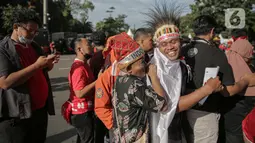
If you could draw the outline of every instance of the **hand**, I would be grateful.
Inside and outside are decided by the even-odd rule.
[[[51,54],[47,56],[47,59],[50,60],[54,60],[56,56],[55,54]]]
[[[210,87],[211,93],[215,92],[219,92],[223,90],[224,87],[221,85],[221,80],[220,82],[219,77],[215,77],[217,78],[211,78],[206,82],[205,86]]]
[[[40,56],[34,64],[38,69],[42,69],[48,66],[49,60],[48,58],[44,56]]]
[[[148,75],[152,78],[153,77],[157,77],[157,67],[155,66],[156,65],[150,64],[148,68]]]
[[[55,54],[56,56],[53,62],[53,64],[58,63],[60,59],[60,54]]]
[[[241,80],[245,80],[248,84],[249,87],[255,86],[255,74],[253,73],[249,74],[247,74],[242,77]]]

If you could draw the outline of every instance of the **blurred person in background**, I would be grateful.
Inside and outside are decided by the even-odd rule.
[[[103,57],[103,52],[105,48],[106,40],[106,36],[104,32],[100,31],[96,31],[95,33],[94,31],[90,37],[90,41],[92,46],[94,50],[94,54],[92,58],[90,59],[89,64],[92,71],[96,79],[99,77],[97,76],[100,71],[104,69],[105,59],[104,55]],[[96,116],[95,119],[95,143],[103,143],[105,138],[109,138],[108,130],[100,119]]]
[[[134,34],[134,39],[146,53],[145,56],[145,61],[147,62],[151,61],[150,60],[153,56],[153,51],[154,53],[153,49],[154,47],[153,42],[153,38],[152,31],[150,29],[146,28],[140,28],[136,30]]]
[[[243,143],[243,141],[242,122],[249,112],[254,108],[255,104],[255,87],[248,87],[243,90],[243,92],[237,94],[236,96],[225,99],[224,108],[226,110],[224,116],[224,120],[226,139],[226,143]],[[243,76],[247,74],[250,74],[254,72],[249,66],[253,55],[253,47],[246,38],[241,38],[236,40],[235,40],[230,49],[226,54],[228,61],[231,66],[232,67],[235,79],[237,81]]]
[[[203,104],[197,104],[191,108],[193,109],[187,111],[187,116],[190,126],[192,129],[190,140],[190,142],[201,143],[209,142],[211,143],[215,143],[218,141],[219,133],[219,126],[221,115],[221,105],[223,102],[224,97],[222,95],[227,97],[235,95],[241,92],[249,86],[253,86],[255,82],[254,78],[255,78],[254,74],[244,75],[242,79],[235,80],[231,65],[230,65],[224,52],[223,52],[213,44],[212,45],[211,41],[215,34],[215,29],[217,25],[216,21],[211,16],[205,15],[201,15],[194,20],[193,25],[193,30],[196,35],[194,38],[195,45],[185,49],[184,53],[186,62],[191,68],[192,74],[193,76],[191,81],[187,85],[187,89],[191,90],[195,90],[203,86],[203,81],[205,73],[205,69],[208,67],[215,67],[219,66],[219,70],[218,75],[220,78],[224,88],[220,93],[212,93],[206,100]]]
[[[92,58],[90,59],[89,64],[96,79],[97,79],[97,76],[99,72],[103,67],[105,62],[105,59],[103,55],[103,51],[105,47],[106,41],[106,37],[104,32],[100,31],[96,31],[95,33],[94,31],[90,37],[91,46],[94,48],[94,53]]]

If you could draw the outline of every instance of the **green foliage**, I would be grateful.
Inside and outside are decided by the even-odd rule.
[[[80,33],[91,33],[93,31],[93,27],[92,23],[88,21],[88,22],[83,23],[76,19],[73,19],[68,22],[70,22],[69,24],[71,28],[70,27],[70,31]]]
[[[93,3],[88,0],[84,0],[82,4],[80,0],[60,0],[53,2],[52,0],[48,0],[48,12],[50,15],[50,20],[48,21],[48,25],[50,32],[68,32],[73,31],[79,33],[90,32],[93,30],[92,23],[88,21],[87,22],[88,16],[88,12],[93,10],[95,8],[94,7]],[[15,9],[23,7],[28,7],[28,4],[24,4],[23,2],[17,0],[16,4],[19,3],[23,4],[17,6],[13,3],[9,4],[11,5],[6,5],[8,2],[5,0],[1,0],[0,4],[5,7],[3,8],[5,9],[0,9],[0,13],[3,10],[2,14],[6,13],[3,20],[1,21],[0,22],[0,31],[4,33],[8,30],[9,31],[12,27],[10,26],[11,20],[11,16],[9,16]],[[31,0],[29,1],[33,1],[35,11],[38,12],[39,15],[42,21],[43,15],[43,5],[42,0]],[[72,12],[73,14],[78,13],[79,13],[81,18],[81,21],[76,19],[72,16]]]
[[[197,5],[190,5],[190,10],[191,8],[192,12],[186,15],[181,17],[180,30],[182,34],[183,35],[188,36],[190,32],[193,36],[194,34],[192,28],[192,24],[194,20],[198,15],[199,17],[199,12],[197,7],[195,6]]]
[[[3,21],[3,28],[7,30],[7,32],[11,32],[13,27],[13,25],[14,23],[25,22],[29,20],[33,20],[39,24],[40,26],[41,22],[38,16],[38,15],[33,9],[25,8],[20,5],[14,6],[8,4],[6,7],[2,7],[2,17],[1,17]]]
[[[22,7],[23,6],[19,5],[15,7],[14,7],[9,4],[5,7],[1,7],[2,11],[2,12],[3,28],[7,30],[8,32],[12,30],[12,23],[13,25],[12,18],[13,14],[16,9],[22,9]]]
[[[81,33],[92,32],[93,28],[92,23],[88,21],[88,15],[89,11],[93,11],[95,7],[91,1],[87,0],[84,0],[82,3],[82,0],[65,0],[63,1],[62,2],[62,6],[64,3],[64,7],[62,7],[62,13],[65,18],[65,19],[69,19],[68,24],[69,22],[69,27],[65,29],[67,29],[70,31]],[[71,13],[77,15],[81,16],[81,20],[73,19]]]
[[[96,30],[103,31],[104,31],[108,32],[110,36],[113,35],[123,32],[128,30],[129,26],[129,25],[125,23],[125,18],[128,16],[124,15],[119,15],[115,18],[111,17],[106,18],[102,21],[98,22],[96,25]]]
[[[180,28],[182,32],[183,30],[185,34],[191,31],[191,25],[194,18],[198,16],[203,14],[213,16],[216,20],[219,25],[219,26],[223,31],[226,27],[225,26],[225,10],[228,8],[242,8],[245,10],[246,16],[246,26],[245,28],[249,30],[254,32],[255,30],[255,13],[252,9],[252,4],[255,4],[255,0],[216,0],[195,0],[195,4],[190,6],[192,11],[191,13],[186,15],[182,17],[181,23],[181,27]],[[227,29],[226,30],[229,34],[230,30],[231,29]]]

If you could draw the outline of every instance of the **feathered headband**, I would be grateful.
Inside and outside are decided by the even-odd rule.
[[[148,26],[155,31],[153,40],[157,43],[170,38],[178,38],[180,35],[178,27],[180,23],[180,18],[182,11],[182,7],[179,5],[175,5],[178,4],[173,2],[169,4],[167,0],[156,0],[155,5],[151,8],[149,9],[147,13],[143,13],[147,16],[148,16],[148,20],[146,21],[145,21]]]

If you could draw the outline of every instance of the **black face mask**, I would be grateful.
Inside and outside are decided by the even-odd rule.
[[[88,60],[93,57],[92,56],[91,54],[85,54],[84,56],[86,60]]]

